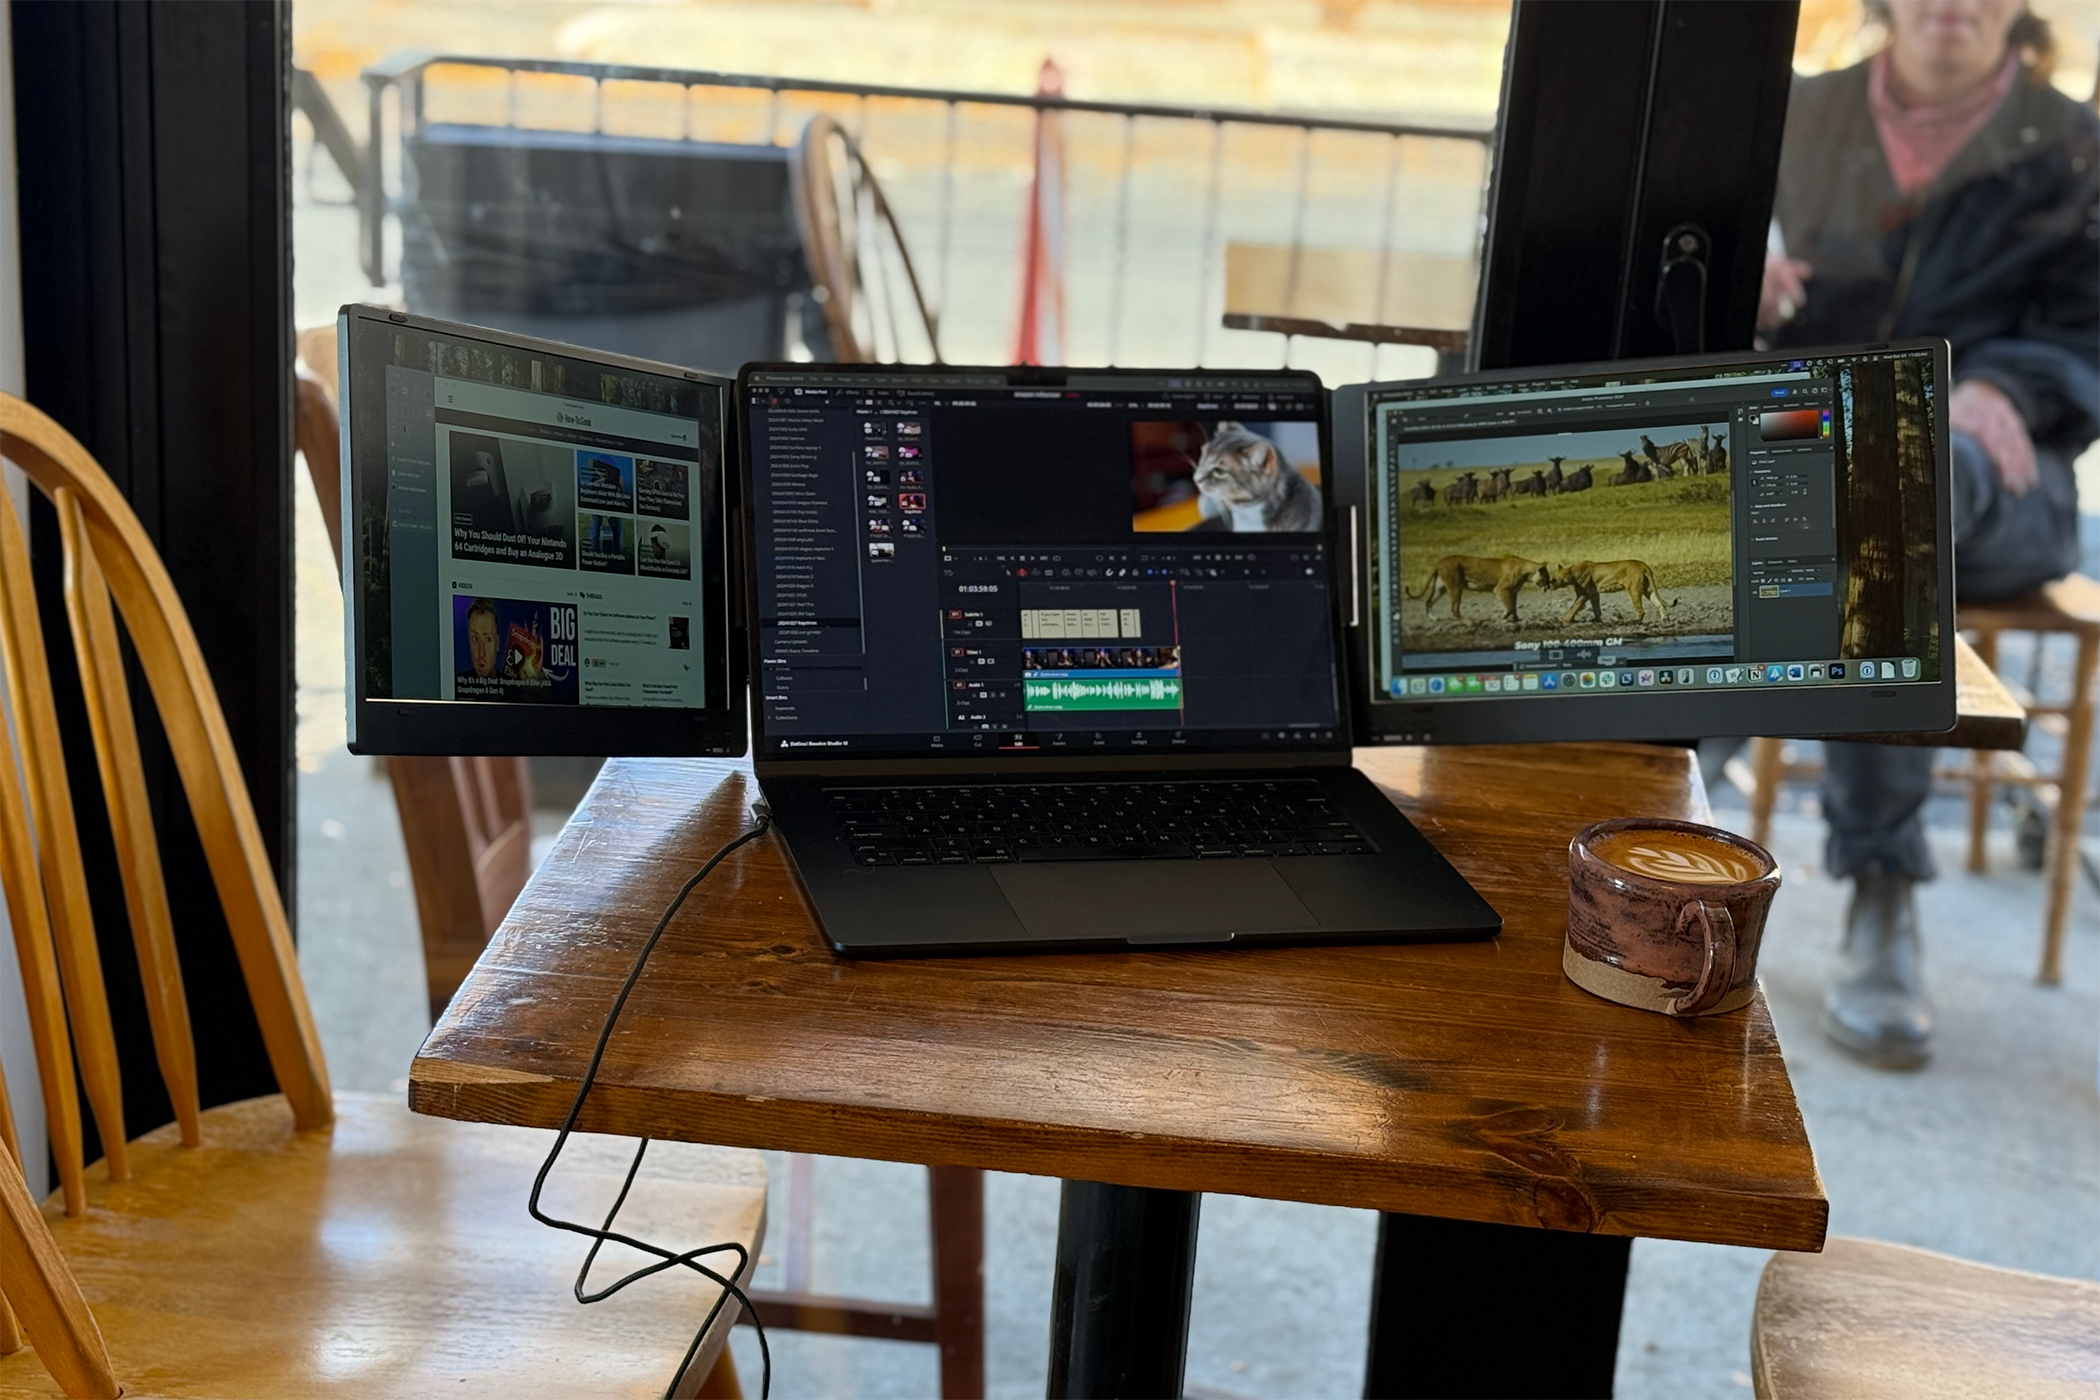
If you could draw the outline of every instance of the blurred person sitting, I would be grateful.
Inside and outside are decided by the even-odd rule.
[[[1965,601],[2009,599],[2075,570],[2080,557],[2074,460],[2100,433],[2100,117],[2047,85],[2054,50],[2047,25],[2019,0],[1867,0],[1864,11],[1888,33],[1888,43],[1863,64],[1795,82],[1790,103],[1759,316],[1762,342],[1774,348],[1940,335],[1951,343],[1954,386],[1938,388],[1952,435],[1957,595]],[[1919,814],[1930,789],[1933,749],[1831,742],[1824,793],[1830,873],[1854,881],[1839,978],[1825,996],[1825,1030],[1842,1047],[1886,1067],[1915,1068],[1928,1058],[1933,1022],[1923,982],[1915,886],[1936,873]]]

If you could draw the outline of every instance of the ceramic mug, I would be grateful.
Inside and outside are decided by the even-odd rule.
[[[1589,992],[1622,1004],[1682,1017],[1723,1013],[1745,1006],[1756,993],[1756,963],[1769,910],[1782,879],[1777,861],[1757,843],[1713,827],[1671,819],[1630,817],[1596,823],[1576,835],[1569,845],[1569,911],[1562,966],[1570,979]]]

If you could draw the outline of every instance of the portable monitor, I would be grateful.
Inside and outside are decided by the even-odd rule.
[[[1943,340],[1826,350],[1548,368],[1337,389],[1332,406],[1338,463],[1337,493],[1354,572],[1352,653],[1358,742],[1423,743],[1946,731],[1955,722],[1950,445],[1939,401],[1951,383]]]
[[[741,755],[747,736],[742,608],[730,559],[734,503],[724,467],[729,382],[694,371],[367,306],[345,306],[339,318],[349,748],[364,754]]]

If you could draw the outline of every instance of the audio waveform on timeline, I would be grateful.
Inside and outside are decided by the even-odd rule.
[[[1031,711],[1129,710],[1180,709],[1182,697],[1182,682],[1177,676],[1146,679],[1023,679],[1024,709]]]

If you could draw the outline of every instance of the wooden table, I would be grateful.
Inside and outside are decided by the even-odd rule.
[[[1629,1237],[1643,1235],[1792,1250],[1820,1248],[1828,1208],[1766,1006],[1687,1022],[1620,1007],[1583,993],[1560,972],[1567,839],[1588,821],[1628,813],[1699,817],[1708,811],[1692,757],[1679,748],[1605,744],[1361,752],[1357,759],[1506,917],[1504,935],[1486,943],[848,962],[829,953],[776,843],[748,846],[699,887],[665,935],[626,1009],[582,1119],[585,1130],[1065,1177],[1051,1393],[1179,1381],[1180,1355],[1143,1357],[1145,1330],[1185,1320],[1197,1191],[1379,1209],[1385,1216],[1367,1394],[1608,1394]],[[560,1122],[619,981],[672,890],[746,820],[758,786],[741,763],[627,760],[611,762],[414,1061],[409,1102],[421,1113],[543,1127]]]

